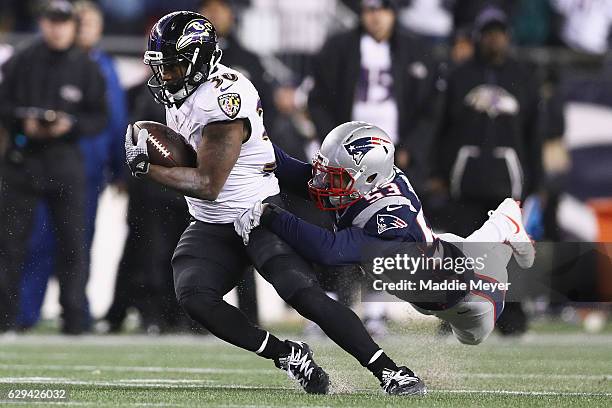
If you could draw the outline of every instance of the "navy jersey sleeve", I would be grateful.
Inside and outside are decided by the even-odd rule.
[[[279,147],[273,143],[277,167],[275,171],[275,174],[279,181],[281,189],[290,191],[307,199],[309,198],[307,184],[312,175],[312,168],[310,164],[301,161],[290,156]]]
[[[377,238],[369,236],[360,228],[350,228],[337,232],[333,232],[309,223],[278,207],[269,205],[262,217],[262,224],[270,229],[284,240],[307,260],[326,265],[337,265],[360,264],[364,248],[379,242]]]

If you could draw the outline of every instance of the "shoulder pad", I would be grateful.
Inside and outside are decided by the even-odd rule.
[[[248,118],[250,109],[256,109],[259,97],[255,88],[246,77],[236,71],[227,68],[223,68],[210,77],[206,83],[203,95],[198,105],[208,118],[207,123],[218,121],[226,121],[241,118]]]

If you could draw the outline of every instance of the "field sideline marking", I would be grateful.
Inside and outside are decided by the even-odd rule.
[[[596,396],[607,397],[612,397],[612,393],[602,392],[582,392],[548,391],[524,391],[502,390],[481,390],[459,389],[442,389],[438,390],[429,390],[430,393],[468,394],[482,394],[505,395],[544,396],[577,396],[592,397]]]
[[[277,374],[281,371],[277,369],[257,369],[259,368],[249,369],[202,368],[170,367],[140,366],[115,366],[93,365],[42,365],[20,364],[0,364],[0,369],[10,370],[11,369],[43,370],[62,371],[99,371],[122,372],[130,372],[179,373],[204,374]]]
[[[248,369],[181,367],[130,366],[80,365],[44,365],[22,364],[0,364],[0,369],[9,370],[14,369],[37,370],[66,371],[87,371],[132,372],[171,373],[202,374],[266,374],[273,375],[281,372],[276,369],[262,369],[258,368]],[[477,372],[475,373],[451,373],[452,376],[469,378],[473,377],[487,379],[502,378],[514,379],[519,378],[542,379],[575,379],[577,380],[612,381],[612,374],[568,374],[528,373],[523,374],[501,373],[487,373]]]
[[[25,401],[11,400],[0,400],[0,404],[27,405],[44,405],[42,406],[55,405],[82,406],[93,406],[98,407],[102,404],[100,402],[74,401],[35,401],[29,400]],[[156,403],[138,402],[127,402],[123,403],[114,403],[108,406],[119,407],[194,407],[193,403],[182,404],[165,402]],[[210,408],[267,408],[263,405],[248,405],[223,404],[221,405],[206,405]],[[328,406],[307,405],[309,406],[297,407],[298,408],[332,408]],[[349,406],[346,408],[355,408],[357,407]]]
[[[0,384],[55,384],[78,385],[85,385],[105,387],[113,387],[136,388],[144,387],[161,388],[197,388],[202,387],[222,389],[227,388],[237,389],[286,390],[298,390],[298,388],[292,387],[264,386],[238,385],[213,385],[217,381],[207,380],[177,380],[155,379],[137,379],[115,380],[75,380],[70,378],[52,377],[0,377]]]
[[[87,406],[100,406],[101,402],[71,401],[37,401],[27,400],[21,401],[12,399],[14,400],[0,400],[0,404],[27,405],[43,405],[45,406],[52,405]],[[124,403],[113,403],[112,406],[125,406],[148,407],[184,407],[193,406],[193,404],[187,404],[165,403],[167,402],[157,403],[137,402],[131,403],[128,402]]]
[[[140,385],[149,384],[194,384],[205,385],[219,382],[214,380],[182,379],[162,379],[154,378],[128,379],[106,380],[77,380],[66,377],[0,377],[0,384],[15,383],[35,382],[46,383],[59,384],[63,383],[75,385],[80,385],[99,382],[107,384],[111,383],[130,384],[136,384]]]

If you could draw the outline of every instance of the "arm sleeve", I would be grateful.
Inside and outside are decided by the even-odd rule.
[[[363,249],[381,240],[368,236],[361,228],[350,228],[335,233],[311,224],[284,210],[270,204],[266,209],[261,219],[262,224],[278,235],[297,251],[301,256],[310,261],[325,265],[338,265],[361,264]]]
[[[273,144],[277,166],[275,173],[280,183],[281,189],[290,191],[304,198],[309,199],[307,184],[312,174],[312,166],[309,164],[301,161],[290,156],[286,153],[278,146]]]

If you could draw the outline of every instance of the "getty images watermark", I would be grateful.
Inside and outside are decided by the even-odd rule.
[[[452,302],[470,292],[483,292],[487,295],[503,295],[506,302],[519,302],[535,299],[546,299],[552,303],[571,302],[575,303],[612,302],[612,242],[536,242],[536,257],[534,265],[526,271],[514,261],[510,247],[503,243],[473,242],[453,242],[440,246],[424,246],[420,243],[398,242],[394,247],[390,241],[385,241],[383,245],[369,245],[364,248],[361,261],[362,268],[368,278],[361,281],[362,301],[391,302],[402,301],[432,303]],[[371,296],[373,290],[378,296]]]
[[[397,254],[393,256],[373,258],[372,267],[372,274],[387,277],[392,276],[396,279],[373,279],[372,288],[376,291],[438,291],[442,292],[449,291],[507,291],[512,283],[483,279],[470,279],[466,280],[454,279],[440,279],[439,273],[462,275],[468,271],[477,274],[482,274],[487,265],[487,253],[480,257],[429,257],[424,254],[416,257],[408,254]],[[400,277],[407,276],[406,280]]]

